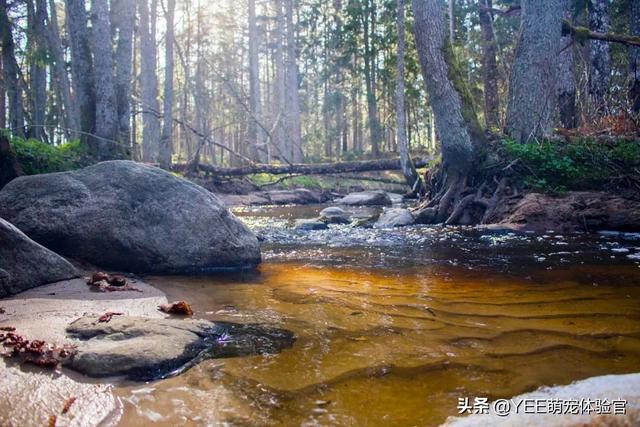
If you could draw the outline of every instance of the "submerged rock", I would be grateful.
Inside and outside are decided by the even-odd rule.
[[[347,224],[351,222],[351,217],[350,213],[346,211],[339,207],[329,207],[321,210],[319,219],[326,223],[335,224]]]
[[[295,229],[302,230],[323,230],[328,229],[328,225],[320,219],[298,219],[295,223]]]
[[[80,276],[79,272],[65,259],[30,239],[17,228],[10,223],[0,218],[0,298],[15,294],[34,287]]]
[[[0,193],[0,215],[13,223],[32,239],[59,253],[117,270],[147,273],[192,273],[224,268],[255,266],[260,262],[260,248],[256,236],[222,205],[220,201],[205,189],[160,169],[129,161],[108,161],[77,171],[22,177],[13,180]]]
[[[131,379],[148,380],[167,376],[179,372],[189,366],[189,363],[200,357],[231,357],[275,353],[292,346],[296,339],[290,331],[252,324],[246,325],[223,322],[212,322],[200,320],[157,319],[128,316],[114,316],[108,323],[100,322],[98,317],[85,316],[71,323],[66,329],[70,337],[79,339],[78,354],[64,366],[92,377],[125,376]]]
[[[380,228],[388,228],[404,226],[410,225],[415,223],[414,217],[408,209],[400,208],[393,208],[389,209],[385,209],[383,213],[380,216],[375,225],[375,227]]]
[[[563,196],[559,197],[536,193],[529,193],[522,198],[503,203],[499,207],[491,219],[492,222],[522,230],[544,231],[553,230],[566,232],[571,231],[611,230],[626,231],[638,230],[640,226],[640,201],[622,197],[602,192],[570,192]]]
[[[302,188],[288,190],[276,190],[253,192],[246,194],[218,194],[217,196],[224,202],[226,206],[273,205],[287,205],[291,204],[302,205],[321,203],[325,202],[329,199],[329,195],[325,192],[311,190]]]
[[[392,200],[386,192],[382,191],[364,191],[362,192],[351,193],[340,199],[336,200],[336,203],[344,205],[357,206],[392,206]]]

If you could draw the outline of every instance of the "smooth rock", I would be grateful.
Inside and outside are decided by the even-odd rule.
[[[77,277],[81,274],[70,263],[60,256],[30,239],[12,224],[0,218],[0,297],[4,297],[18,293],[28,289],[40,286],[45,284]]]
[[[294,228],[300,230],[323,230],[328,229],[328,225],[320,219],[297,219]]]
[[[392,201],[387,193],[383,191],[364,191],[349,194],[343,198],[336,200],[336,203],[344,205],[357,206],[388,206],[392,205]]]
[[[520,411],[516,411],[512,406],[508,416],[496,414],[491,403],[488,414],[471,415],[466,417],[450,417],[441,427],[482,427],[486,426],[505,427],[571,427],[604,426],[640,426],[640,373],[624,375],[610,375],[589,378],[566,386],[544,387],[536,391],[510,398],[509,402],[521,403]],[[543,406],[548,401],[580,402],[588,399],[592,401],[606,399],[609,404],[609,412],[613,411],[610,403],[614,400],[626,400],[626,415],[600,414],[595,413],[587,414],[576,414],[534,413],[524,410],[525,402],[532,402],[528,404],[534,406],[537,398]]]
[[[350,213],[338,207],[330,207],[323,209],[320,213],[320,218],[323,222],[333,224],[347,224],[351,222],[351,217]]]
[[[14,224],[35,241],[61,254],[115,270],[148,273],[197,273],[223,268],[234,268],[254,266],[260,262],[260,248],[256,236],[222,205],[218,199],[202,187],[157,168],[129,161],[108,161],[78,171],[21,177],[10,182],[0,193],[0,215]]]
[[[400,208],[392,208],[388,209],[385,209],[380,216],[375,225],[376,228],[388,228],[404,226],[410,225],[415,223],[414,217],[408,209]]]
[[[505,202],[500,205],[490,220],[491,222],[509,226],[522,230],[530,230],[542,232],[549,230],[556,230],[562,232],[604,230],[632,231],[640,229],[640,201],[603,192],[570,192],[560,197],[556,197],[538,193],[527,193],[523,198]]]
[[[98,322],[98,317],[86,316],[71,323],[67,328],[68,336],[79,339],[78,354],[64,366],[93,377],[125,376],[131,379],[144,380],[159,378],[178,373],[189,366],[189,363],[200,357],[231,357],[275,353],[292,346],[295,339],[292,333],[285,330],[254,325],[244,325],[225,322],[212,322],[201,320],[161,319],[127,316],[115,316],[107,323]]]

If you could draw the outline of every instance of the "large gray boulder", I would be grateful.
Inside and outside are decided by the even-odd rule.
[[[16,178],[0,191],[0,215],[13,223],[32,239],[59,253],[112,269],[145,273],[197,273],[223,268],[255,266],[260,262],[260,248],[256,236],[222,205],[216,197],[202,187],[157,168],[129,161],[108,161],[77,171]]]
[[[411,213],[408,209],[400,208],[392,208],[388,209],[385,209],[379,218],[374,227],[381,228],[390,228],[411,225],[415,223],[415,219]]]
[[[30,239],[23,233],[10,223],[0,218],[0,297],[4,297],[18,293],[31,288],[50,283],[78,277],[79,273],[68,261]]]
[[[355,206],[392,206],[392,200],[386,192],[382,191],[364,191],[360,192],[351,193],[344,197],[335,201],[336,203],[344,205]]]
[[[294,334],[286,330],[251,324],[245,325],[226,322],[211,322],[202,320],[180,319],[157,319],[129,316],[113,316],[109,322],[100,322],[98,317],[86,316],[71,323],[67,328],[69,337],[78,339],[78,353],[64,365],[69,368],[92,377],[127,376],[132,379],[149,380],[177,373],[186,368],[201,357],[232,357],[275,353],[292,346],[295,340]]]

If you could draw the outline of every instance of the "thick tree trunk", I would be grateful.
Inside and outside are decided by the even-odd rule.
[[[113,2],[114,8],[113,15],[115,20],[114,25],[117,29],[118,36],[115,57],[116,99],[118,131],[118,140],[129,152],[132,146],[131,131],[131,100],[132,88],[133,46],[133,36],[135,20],[136,0],[116,0]],[[126,151],[122,150],[122,155]]]
[[[490,129],[499,128],[499,110],[500,106],[498,88],[498,69],[496,57],[497,53],[497,47],[496,40],[493,28],[493,19],[489,10],[492,6],[492,0],[478,0],[478,8],[482,45],[482,70],[484,89],[484,112],[486,128]]]
[[[401,161],[397,158],[395,159],[390,159],[366,161],[344,162],[311,164],[274,165],[264,164],[256,164],[248,166],[236,167],[228,168],[202,164],[196,165],[199,171],[219,176],[242,176],[260,173],[281,174],[303,174],[307,175],[320,174],[329,174],[349,172],[359,172],[389,170],[401,170]],[[187,164],[173,164],[173,171],[184,172],[190,170],[191,166]],[[416,161],[416,167],[423,167],[427,165],[428,161],[420,159]]]
[[[571,34],[566,34],[561,37],[560,48],[560,52],[557,58],[558,68],[557,88],[558,104],[560,121],[563,127],[567,129],[574,129],[577,125],[576,96],[575,73],[575,62],[573,44],[573,40]],[[565,19],[571,19],[573,7],[573,0],[562,0],[563,4]]]
[[[629,56],[629,70],[630,74],[629,78],[630,82],[629,97],[632,110],[635,114],[640,114],[640,47],[633,46],[629,48],[628,54]],[[631,1],[630,28],[632,36],[640,36],[640,1]]]
[[[256,19],[256,11],[255,6],[256,0],[248,0],[249,54],[249,72],[250,94],[250,112],[252,116],[249,125],[249,129],[248,133],[251,146],[251,158],[256,161],[266,161],[266,148],[264,147],[265,137],[264,132],[257,122],[261,120],[262,111],[260,87],[259,60],[259,46],[258,31]]]
[[[376,50],[374,39],[375,17],[376,13],[375,4],[372,0],[367,0],[366,12],[363,13],[364,47],[364,69],[366,88],[367,112],[371,146],[371,152],[373,156],[378,156],[380,152],[380,144],[382,141],[382,129],[378,115],[378,107],[376,94],[375,73],[376,62],[375,57]]]
[[[95,131],[97,142],[97,152],[94,153],[97,158],[103,160],[114,158],[119,144],[117,140],[117,117],[115,95],[113,55],[109,6],[107,0],[92,0],[92,43],[94,59],[96,106],[96,124]]]
[[[288,132],[291,139],[292,151],[292,162],[297,163],[302,162],[303,158],[301,131],[301,116],[298,83],[297,49],[293,16],[293,0],[286,0],[287,54],[287,85]]]
[[[598,113],[603,113],[606,108],[606,96],[609,88],[611,69],[611,62],[610,47],[607,42],[598,40],[590,40],[589,47],[589,58],[590,62],[589,75],[589,90],[590,100]],[[609,11],[608,0],[589,0],[589,26],[592,31],[599,33],[608,33],[609,29]]]
[[[32,63],[30,85],[31,94],[33,102],[33,106],[30,135],[39,140],[46,141],[45,122],[47,99],[47,94],[46,87],[47,83],[46,74],[46,57],[47,45],[46,29],[45,24],[47,17],[47,11],[46,0],[36,0],[33,26],[32,30],[33,42],[30,54]]]
[[[564,10],[562,0],[550,0],[543,2],[536,0],[522,0],[522,20],[519,40],[517,45],[510,83],[506,122],[507,133],[518,142],[525,142],[551,135],[557,111],[557,58],[561,51],[560,43]]]
[[[398,43],[397,53],[396,102],[396,127],[397,143],[401,161],[401,166],[403,174],[413,194],[423,194],[425,191],[424,183],[417,171],[410,155],[409,144],[406,131],[406,123],[405,100],[404,94],[405,88],[404,82],[405,66],[404,56],[405,48],[405,19],[404,0],[397,0],[397,21]]]
[[[4,72],[2,55],[0,55],[0,129],[5,129],[7,125],[6,120],[6,90],[4,76]]]
[[[71,59],[74,96],[74,100],[80,113],[80,125],[82,133],[81,139],[90,146],[94,146],[94,141],[91,136],[95,131],[96,108],[96,101],[94,89],[94,80],[93,63],[89,41],[89,36],[87,14],[84,0],[65,0],[66,6],[66,22],[71,50]]]
[[[470,94],[462,77],[458,74],[453,51],[445,26],[446,17],[445,4],[439,0],[413,0],[415,23],[416,42],[421,65],[442,146],[442,178],[440,188],[431,188],[431,204],[421,215],[422,222],[441,222],[447,220],[462,194],[467,184],[467,179],[472,176],[479,161],[480,150],[485,141],[484,135],[477,120]]]
[[[157,158],[160,134],[159,107],[157,95],[158,91],[158,82],[156,72],[156,52],[155,27],[154,23],[156,15],[156,0],[151,0],[151,11],[149,7],[149,0],[142,0],[138,2],[140,18],[139,28],[140,40],[140,81],[142,104],[141,108],[143,125],[142,134],[142,159],[146,162],[155,162]]]
[[[57,87],[58,95],[62,105],[62,120],[66,137],[72,139],[78,139],[80,136],[79,132],[81,129],[79,120],[80,114],[77,103],[72,101],[71,90],[71,86],[66,68],[60,35],[55,0],[49,0],[50,18],[48,22],[48,47],[54,64],[55,76],[55,80]]]
[[[19,75],[19,68],[15,56],[15,48],[13,36],[11,30],[11,24],[7,14],[7,7],[6,0],[0,0],[0,32],[2,48],[3,76],[5,87],[8,96],[9,106],[9,128],[14,135],[23,137],[26,135],[24,117],[24,107],[22,98],[23,90]]]
[[[166,15],[165,63],[164,103],[163,129],[159,154],[159,162],[162,169],[170,169],[173,143],[173,88],[174,66],[174,59],[173,55],[174,49],[174,24],[175,0],[168,0]]]

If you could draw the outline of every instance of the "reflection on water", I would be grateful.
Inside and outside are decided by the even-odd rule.
[[[321,207],[250,208],[240,214],[264,239],[265,262],[258,272],[214,277],[166,277],[150,279],[172,298],[190,300],[198,318],[267,323],[294,331],[298,338],[293,348],[276,355],[206,361],[178,377],[148,384],[121,385],[117,390],[125,406],[121,425],[132,426],[154,421],[160,425],[209,425],[219,423],[234,425],[436,425],[455,413],[458,396],[509,397],[544,385],[562,384],[595,375],[634,372],[640,369],[640,278],[638,264],[640,236],[610,234],[565,236],[492,233],[462,229],[445,230],[425,227],[385,230],[352,229],[348,226],[332,226],[331,230],[298,232],[289,227],[296,218],[315,216]]]

